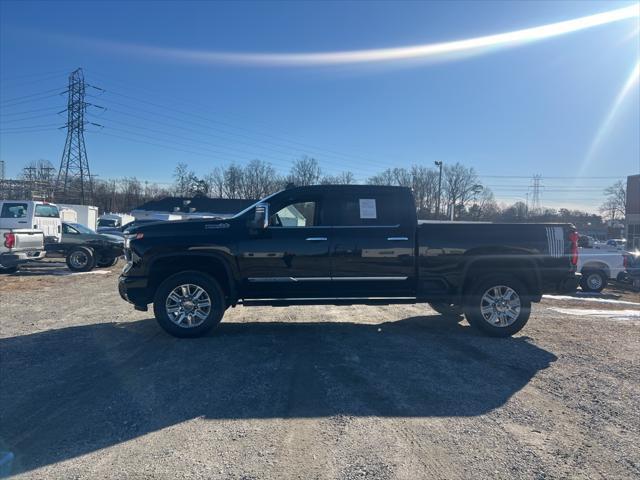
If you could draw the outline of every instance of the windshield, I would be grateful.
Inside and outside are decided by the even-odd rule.
[[[276,195],[282,191],[283,190],[280,190],[276,192],[269,195],[265,197],[239,212],[232,217],[230,218],[235,218],[239,217],[243,215],[252,209],[257,205],[261,203],[265,202]]]
[[[98,226],[101,227],[117,227],[117,220],[113,219],[99,219],[98,222]]]
[[[84,234],[92,234],[96,233],[96,232],[85,226],[77,223],[69,223],[67,224],[81,233]]]
[[[35,216],[38,217],[55,218],[59,218],[59,213],[57,208],[55,205],[45,204],[39,204],[35,206]]]

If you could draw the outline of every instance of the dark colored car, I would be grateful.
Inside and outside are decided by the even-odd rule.
[[[439,312],[457,319],[464,313],[471,324],[492,335],[507,336],[519,332],[529,319],[531,303],[539,301],[544,293],[575,291],[581,276],[575,272],[578,256],[578,236],[573,226],[566,224],[501,224],[458,222],[417,222],[413,196],[409,188],[360,185],[298,187],[278,192],[230,218],[164,222],[133,228],[126,237],[125,255],[128,261],[119,280],[120,295],[143,311],[152,302],[156,319],[165,330],[176,336],[189,337],[202,335],[218,323],[229,306],[242,305],[343,304],[386,304],[428,302]]]
[[[96,267],[109,267],[114,265],[123,254],[124,239],[116,236],[98,233],[82,225],[76,223],[62,222],[62,239],[60,243],[46,245],[47,252],[64,255],[68,268],[73,271],[89,271]]]

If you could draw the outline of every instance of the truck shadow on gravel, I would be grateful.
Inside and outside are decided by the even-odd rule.
[[[440,316],[424,316],[376,325],[348,323],[283,323],[279,322],[223,323],[209,337],[183,341],[164,334],[152,320],[71,327],[0,340],[3,367],[0,382],[0,449],[15,452],[14,473],[27,471],[104,448],[198,417],[213,419],[291,418],[345,416],[420,417],[481,415],[500,406],[557,358],[551,353],[536,346],[526,338],[504,339],[488,338]]]

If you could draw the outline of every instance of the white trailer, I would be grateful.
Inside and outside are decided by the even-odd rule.
[[[60,207],[69,209],[74,210],[77,214],[77,218],[76,222],[91,229],[95,231],[97,229],[98,211],[98,207],[94,206],[85,205],[59,204]]]

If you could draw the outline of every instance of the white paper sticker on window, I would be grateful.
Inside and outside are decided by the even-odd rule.
[[[376,204],[376,199],[359,199],[360,211],[360,219],[377,219]]]

